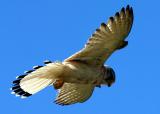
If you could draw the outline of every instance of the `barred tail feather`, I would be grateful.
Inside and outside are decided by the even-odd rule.
[[[13,87],[11,88],[12,92],[13,93],[17,95],[17,96],[21,96],[22,98],[31,96],[31,95],[36,93],[40,91],[46,87],[54,83],[54,82],[57,77],[58,76],[62,73],[63,69],[63,64],[61,63],[52,63],[48,61],[44,63],[47,65],[45,66],[37,66],[33,67],[34,69],[35,70],[31,70],[24,73],[27,73],[18,77],[17,76],[17,80],[13,81]]]

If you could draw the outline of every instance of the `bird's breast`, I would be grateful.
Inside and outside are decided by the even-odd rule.
[[[69,63],[65,63],[66,69],[65,67],[64,72],[62,76],[65,82],[72,83],[90,84],[92,84],[96,82],[96,83],[101,81],[102,78],[101,73],[98,69],[95,68],[85,64],[73,62]]]

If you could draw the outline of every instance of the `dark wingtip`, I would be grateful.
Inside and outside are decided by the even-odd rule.
[[[25,76],[26,75],[22,75],[18,77],[17,80],[13,81],[13,85],[11,89],[12,92],[10,93],[17,95],[15,96],[20,96],[24,98],[24,97],[28,97],[32,95],[32,94],[29,93],[24,91],[21,87],[20,84],[21,78],[22,80]]]
[[[25,71],[24,73],[26,74],[21,75],[16,77],[16,78],[17,79],[12,82],[13,84],[12,88],[9,90],[13,91],[11,93],[16,95],[17,96],[21,96],[23,98],[31,96],[32,94],[25,91],[21,88],[20,83],[23,78],[29,74],[42,67],[44,66],[35,66],[34,65],[33,70]],[[45,64],[52,62],[50,61],[45,61]]]
[[[19,84],[21,79],[16,79],[18,80],[14,80],[12,83],[16,85],[18,85]]]
[[[26,75],[25,74],[23,75],[17,76],[16,79],[21,79],[25,77]]]
[[[111,22],[114,22],[114,18],[112,17],[109,18]]]
[[[34,65],[33,70],[25,71],[25,74],[23,75],[18,76],[15,78],[17,79],[12,82],[13,84],[12,89],[11,87],[12,94],[16,94],[16,96],[21,96],[22,98],[31,96],[32,94],[25,91],[21,88],[20,83],[23,78],[29,74],[42,67],[44,66],[35,66]],[[51,61],[47,60],[43,62],[46,64],[53,63]]]
[[[71,104],[63,103],[62,103],[57,100],[55,100],[54,103],[58,105],[65,106],[69,105]]]
[[[115,16],[119,17],[119,15],[120,17],[119,12],[116,12]]]
[[[53,62],[49,60],[45,60],[44,63],[44,64],[48,64]]]
[[[132,18],[132,22],[134,18],[133,9],[133,8],[128,5],[127,4],[126,10],[130,11],[129,12],[129,14]]]
[[[129,10],[130,9],[130,5],[127,5],[126,10]]]
[[[101,31],[99,30],[101,29],[96,29],[97,32]]]
[[[101,26],[106,27],[106,24],[105,23],[101,23]]]
[[[127,5],[126,8],[126,10],[130,11],[128,12],[132,14],[133,14],[133,8],[129,5]]]
[[[28,97],[32,95],[32,94],[27,92],[22,89],[20,85],[20,81],[26,76],[31,73],[40,68],[44,66],[35,66],[34,65],[33,70],[25,71],[25,74],[23,75],[18,76],[15,78],[17,79],[12,82],[13,84],[12,89],[11,87],[12,94],[16,94],[16,96],[20,96],[24,98],[24,97]],[[53,63],[51,61],[47,60],[43,62],[46,64]]]
[[[25,92],[25,94],[23,94],[24,97],[28,97],[31,96],[32,94],[28,93],[28,92]],[[24,91],[23,91],[24,92]]]
[[[34,66],[33,69],[37,70],[38,69],[44,66]]]
[[[133,8],[131,6],[130,10],[130,14],[133,15]]]
[[[33,72],[34,71],[36,70],[29,70],[24,72],[24,73],[28,74]]]
[[[121,12],[125,12],[125,8],[123,7],[121,10]]]
[[[128,10],[130,14],[133,14],[133,8],[129,6],[131,5],[127,5],[126,8],[126,10]]]

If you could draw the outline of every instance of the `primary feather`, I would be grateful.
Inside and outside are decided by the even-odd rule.
[[[73,55],[65,60],[66,61],[72,61],[77,60],[82,61],[88,64],[96,66],[100,66],[104,64],[104,63],[109,57],[112,53],[121,47],[122,43],[126,42],[124,41],[128,35],[131,29],[133,21],[133,12],[132,7],[129,7],[129,4],[126,8],[122,8],[121,11],[116,13],[114,17],[110,17],[107,23],[102,23],[100,27],[101,28],[96,29],[95,33],[93,34],[83,49]]]

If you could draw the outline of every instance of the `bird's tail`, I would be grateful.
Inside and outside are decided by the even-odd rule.
[[[47,65],[43,66],[36,66],[32,68],[35,70],[26,71],[24,75],[18,76],[16,80],[14,81],[13,82],[13,87],[11,89],[13,94],[17,94],[15,95],[20,96],[23,98],[31,96],[31,95],[36,93],[48,86],[54,83],[54,82],[57,77],[57,76],[61,75],[62,71],[64,67],[62,66],[65,66],[61,63],[57,62],[53,63],[49,61],[47,61],[43,62]]]

